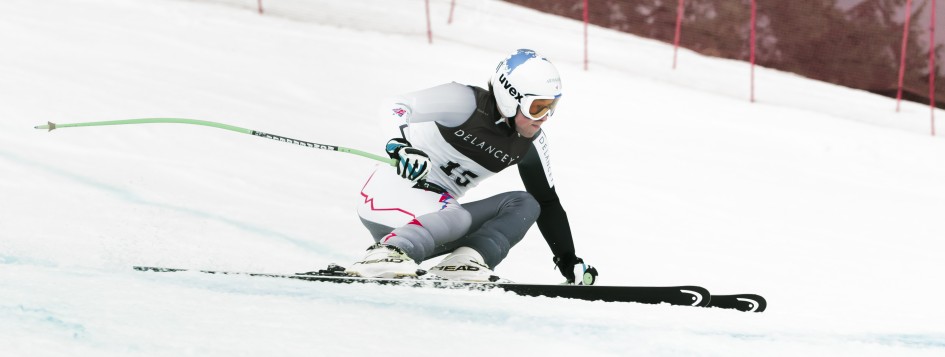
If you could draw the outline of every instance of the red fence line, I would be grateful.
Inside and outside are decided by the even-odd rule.
[[[929,37],[929,87],[930,119],[931,135],[935,137],[935,111],[936,107],[935,94],[935,50],[936,0],[929,0],[931,3]],[[911,8],[912,0],[906,0],[905,16],[900,59],[900,67],[898,75],[897,101],[896,110],[899,113],[903,91],[908,39],[911,17]],[[755,103],[755,74],[757,42],[757,0],[751,0],[750,19],[750,101]],[[678,61],[678,49],[680,45],[682,23],[685,17],[685,0],[678,0],[675,29],[673,44],[673,57],[672,68],[676,69]],[[589,70],[589,0],[583,0],[584,44],[584,71]],[[425,0],[425,6],[428,42],[432,45],[432,28],[430,14],[430,0]],[[452,23],[456,0],[451,0],[448,23]],[[262,0],[257,0],[259,15],[264,13]]]

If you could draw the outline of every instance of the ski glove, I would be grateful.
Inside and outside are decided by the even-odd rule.
[[[402,138],[394,138],[389,140],[386,146],[386,151],[391,158],[397,160],[397,172],[401,177],[414,182],[424,179],[429,172],[431,164],[429,157],[426,153],[419,149],[413,148],[409,142]]]
[[[596,282],[596,278],[598,275],[596,268],[585,264],[581,258],[572,255],[567,257],[554,257],[553,260],[558,270],[567,280],[564,284],[592,285]],[[581,275],[581,281],[575,283],[576,276],[575,271],[577,270]]]

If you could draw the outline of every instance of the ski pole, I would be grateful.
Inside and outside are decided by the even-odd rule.
[[[51,131],[58,128],[98,126],[157,123],[173,123],[199,125],[223,129],[256,136],[311,148],[333,151],[348,153],[379,161],[393,166],[396,165],[396,160],[359,150],[333,145],[322,144],[304,141],[235,126],[214,122],[194,119],[174,118],[144,118],[140,119],[131,119],[107,121],[72,123],[57,124],[50,122],[45,125],[40,125],[33,127],[36,129],[47,129]]]

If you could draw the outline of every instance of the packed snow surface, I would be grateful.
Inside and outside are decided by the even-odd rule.
[[[257,1],[107,0],[3,0],[0,9],[0,356],[346,356],[378,354],[424,356],[687,356],[691,355],[748,356],[945,356],[945,286],[945,139],[930,135],[930,108],[906,101],[897,113],[895,100],[756,67],[756,102],[750,102],[749,64],[680,51],[678,69],[671,69],[672,46],[591,26],[588,71],[583,68],[582,24],[494,0],[458,1],[449,25],[450,0],[431,0],[433,43],[428,43],[423,0],[264,0],[265,15],[256,13]],[[556,115],[544,126],[552,143],[555,186],[568,212],[579,256],[600,270],[600,285],[701,285],[716,293],[759,293],[768,298],[768,310],[760,315],[713,309],[523,297],[505,293],[326,284],[280,279],[186,273],[144,273],[130,269],[135,265],[279,273],[292,273],[356,261],[372,241],[356,216],[360,187],[377,162],[353,155],[317,150],[209,127],[175,124],[152,124],[35,130],[37,124],[163,117],[209,120],[298,139],[384,154],[375,112],[384,97],[453,81],[484,87],[497,62],[517,48],[536,48],[561,70],[565,93]],[[518,282],[557,283],[561,281],[538,229],[532,229],[495,272]],[[463,197],[467,202],[523,187],[515,170],[506,170]]]

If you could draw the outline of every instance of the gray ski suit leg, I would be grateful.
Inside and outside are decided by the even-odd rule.
[[[494,268],[507,256],[511,248],[520,241],[537,219],[540,212],[540,205],[529,193],[521,191],[514,191],[501,194],[482,200],[460,205],[452,205],[442,210],[418,216],[415,222],[393,229],[387,226],[367,220],[362,217],[362,221],[372,234],[376,241],[396,246],[402,249],[413,259],[418,262],[450,252],[462,246],[473,248],[483,256],[486,264]]]

